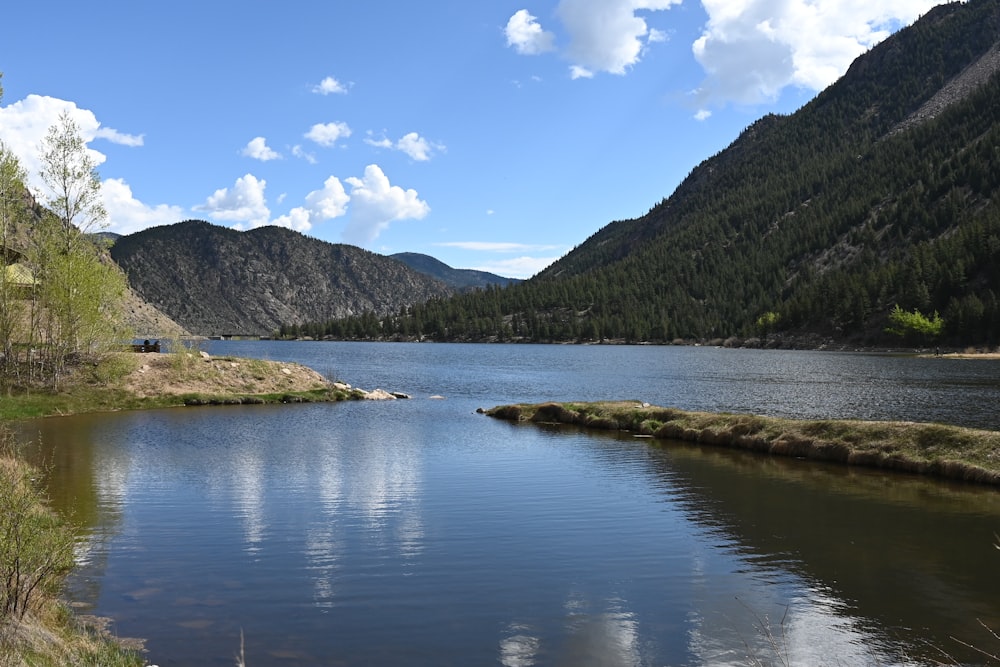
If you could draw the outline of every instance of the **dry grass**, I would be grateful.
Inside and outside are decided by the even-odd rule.
[[[902,471],[991,484],[1000,484],[1000,433],[938,424],[906,422],[869,422],[857,420],[797,420],[748,415],[684,411],[628,401],[622,402],[570,403],[499,406],[486,412],[491,416],[512,420],[572,424],[592,428],[626,431],[660,438],[763,452],[772,454]]]
[[[132,354],[139,359],[134,370],[121,378],[121,388],[139,397],[171,395],[240,393],[247,394],[272,394],[284,392],[308,392],[327,388],[330,384],[320,373],[298,364],[228,357],[211,357],[203,353],[184,352],[168,354]]]

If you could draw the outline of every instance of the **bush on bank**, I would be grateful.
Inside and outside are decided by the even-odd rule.
[[[13,435],[0,424],[0,667],[98,665],[105,667],[131,667],[145,664],[140,654],[117,643],[107,633],[82,625],[58,598],[66,576],[74,566],[74,537],[71,529],[48,507],[37,483],[38,471],[17,459]]]

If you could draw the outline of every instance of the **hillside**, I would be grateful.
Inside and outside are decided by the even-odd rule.
[[[505,286],[522,282],[521,279],[507,278],[488,272],[470,269],[456,269],[433,257],[423,254],[406,252],[389,255],[395,259],[420,272],[426,274],[443,282],[457,291],[464,291],[483,288],[490,286]]]
[[[112,257],[125,270],[134,291],[196,335],[271,335],[282,325],[347,316],[367,311],[383,314],[432,298],[445,296],[453,292],[446,285],[391,259],[351,246],[327,243],[284,228],[269,226],[245,232],[224,228],[201,221],[190,221],[152,228],[119,238],[111,250]]]
[[[675,191],[639,218],[610,223],[536,277],[521,285],[432,302],[412,310],[409,318],[389,318],[380,331],[449,340],[640,341],[705,340],[766,335],[832,340],[861,344],[885,344],[887,317],[897,303],[907,311],[939,312],[946,322],[942,341],[960,345],[1000,343],[1000,104],[999,56],[1000,0],[972,0],[940,6],[858,58],[841,79],[791,116],[768,115],[753,123],[726,149],[695,167]]]

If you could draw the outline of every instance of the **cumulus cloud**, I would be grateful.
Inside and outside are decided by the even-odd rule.
[[[420,136],[414,131],[403,136],[397,143],[397,148],[413,159],[419,161],[426,161],[430,159],[432,152],[436,149],[440,149],[440,146],[431,144],[428,140]]]
[[[663,41],[665,32],[650,29],[643,17],[636,14],[638,10],[665,10],[676,4],[680,4],[681,0],[561,0],[556,11],[557,15],[569,34],[571,40],[566,53],[574,66],[591,72],[600,71],[621,75],[638,62],[647,43]]]
[[[531,15],[526,9],[520,9],[510,17],[504,31],[508,46],[514,48],[517,53],[525,55],[537,55],[554,49],[554,34],[544,30],[538,22],[535,16]]]
[[[324,147],[332,147],[340,139],[350,137],[352,132],[348,125],[343,122],[333,122],[322,124],[314,124],[304,137]]]
[[[380,139],[375,139],[369,131],[369,135],[364,141],[368,144],[377,148],[390,149],[401,151],[416,161],[429,161],[434,153],[445,150],[445,145],[431,142],[415,132],[408,133],[394,143],[384,136]]]
[[[257,228],[266,225],[282,226],[301,232],[308,231],[321,222],[351,214],[343,235],[345,242],[361,245],[371,243],[391,222],[408,219],[421,219],[431,210],[425,201],[420,200],[415,190],[393,186],[379,167],[373,164],[365,169],[364,176],[344,179],[351,189],[349,195],[340,179],[335,176],[328,177],[322,187],[307,194],[303,205],[292,208],[288,213],[272,219],[265,195],[266,182],[248,173],[237,180],[233,187],[216,190],[204,203],[194,209],[217,221],[231,223],[238,229]]]
[[[692,43],[692,53],[707,75],[693,97],[701,107],[731,103],[753,104],[774,101],[786,87],[793,86],[818,91],[833,83],[857,57],[903,25],[909,24],[943,0],[718,0],[700,0],[708,18],[701,35]],[[667,10],[683,0],[560,0],[554,12],[569,41],[559,54],[568,60],[571,79],[590,78],[601,72],[623,75],[638,64],[651,45],[667,40],[667,32],[648,25],[649,12]],[[505,30],[508,45],[519,53],[534,54],[555,50],[555,36],[545,31],[526,8],[512,15]]]
[[[562,55],[570,61],[570,75],[573,79],[593,77],[596,72],[625,74],[628,68],[638,63],[644,50],[652,43],[666,41],[666,32],[649,27],[644,17],[637,14],[640,10],[651,11],[667,9],[683,0],[561,0],[556,9],[556,15],[569,37],[569,44]],[[523,8],[510,17],[505,30],[508,45],[521,54],[534,55],[555,49],[555,34],[543,30],[535,17]]]
[[[29,95],[22,100],[0,108],[0,135],[6,148],[15,155],[27,173],[28,188],[45,198],[46,189],[40,177],[40,147],[50,127],[57,123],[60,115],[65,111],[76,124],[82,139],[88,144],[96,139],[104,139],[120,145],[139,147],[143,145],[143,135],[132,135],[102,126],[92,111],[80,108],[73,102],[47,96]],[[136,198],[130,186],[122,178],[108,178],[101,183],[102,200],[108,215],[108,230],[122,234],[128,234],[151,226],[176,222],[189,216],[182,207],[166,204],[148,205]],[[106,155],[88,146],[87,151],[95,165],[103,165],[107,159]]]
[[[275,226],[285,227],[296,231],[303,232],[309,231],[312,227],[310,212],[302,207],[295,207],[288,214],[280,216],[269,223]]]
[[[264,137],[255,137],[241,150],[241,155],[262,161],[266,161],[280,159],[281,155],[266,145],[266,141]]]
[[[363,178],[351,177],[345,180],[351,187],[351,207],[350,220],[343,234],[346,242],[364,246],[374,240],[391,222],[409,219],[423,219],[430,211],[430,207],[425,201],[421,200],[415,190],[392,185],[378,165],[373,164],[366,166]]]
[[[310,216],[315,218],[319,221],[332,219],[342,216],[346,213],[348,203],[350,199],[339,179],[331,175],[325,182],[322,189],[310,192],[306,198],[307,210]]]
[[[331,76],[327,76],[318,84],[312,88],[312,92],[323,95],[336,94],[345,94],[348,92],[346,87],[335,78]]]
[[[164,204],[148,206],[135,198],[129,185],[122,179],[108,179],[102,182],[102,192],[104,205],[108,213],[109,230],[121,234],[130,234],[149,227],[176,223],[188,217],[183,207]]]
[[[195,207],[195,211],[203,211],[216,219],[228,222],[245,223],[255,227],[269,223],[270,211],[266,203],[265,193],[266,181],[249,174],[239,177],[232,188],[220,188],[208,197],[205,203]]]
[[[46,192],[39,174],[41,170],[40,147],[50,128],[57,123],[61,114],[65,112],[77,126],[82,139],[87,144],[96,138],[100,125],[93,112],[77,107],[75,103],[47,96],[29,95],[23,99],[0,109],[0,136],[8,150],[17,156],[22,166],[28,174],[28,186],[36,192]],[[101,165],[107,160],[104,154],[87,146],[87,152],[96,165]]]
[[[787,85],[820,91],[841,76],[853,60],[901,26],[912,22],[935,5],[942,4],[939,0],[783,0],[701,0],[709,19],[702,34],[693,44],[693,54],[706,72],[706,79],[696,93],[701,106],[731,102],[751,104],[773,101]]]

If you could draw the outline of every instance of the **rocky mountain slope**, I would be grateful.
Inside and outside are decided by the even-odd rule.
[[[453,292],[447,285],[389,258],[351,246],[327,243],[284,228],[268,227],[242,232],[194,220],[144,230],[118,239],[110,254],[126,273],[133,289],[144,299],[196,335],[270,335],[283,324],[319,321],[371,311],[385,314],[398,311],[401,307]]]

